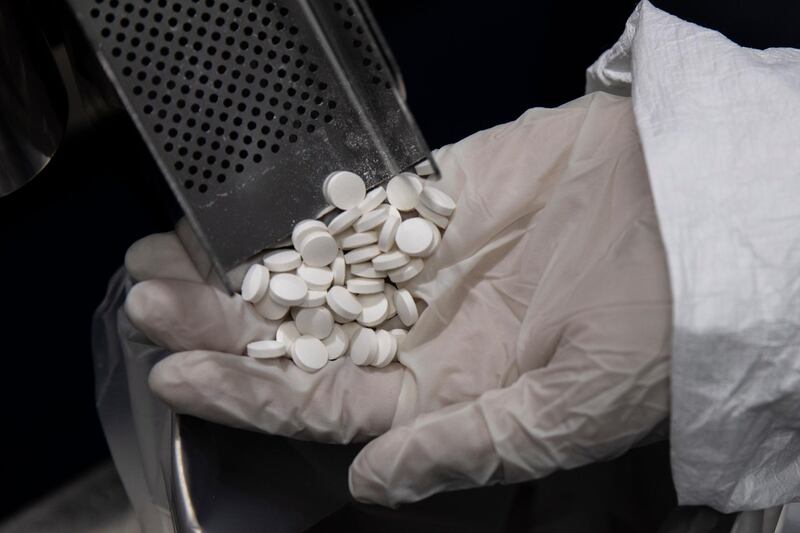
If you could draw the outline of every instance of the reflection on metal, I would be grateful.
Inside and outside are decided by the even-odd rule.
[[[53,157],[62,139],[67,121],[67,97],[55,63],[43,34],[32,22],[29,16],[27,2],[0,2],[0,197],[10,194],[37,176]]]
[[[180,428],[177,415],[172,415],[172,422],[172,488],[171,497],[172,501],[173,521],[177,532],[186,532],[201,533],[202,529],[199,524],[190,493],[188,476],[189,472],[187,468]]]

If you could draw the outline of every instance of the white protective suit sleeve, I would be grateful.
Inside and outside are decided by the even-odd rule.
[[[587,91],[604,90],[618,94],[631,94],[667,255],[674,302],[673,315],[671,437],[673,473],[680,504],[706,504],[725,512],[769,507],[800,499],[800,49],[757,50],[740,47],[720,34],[684,21],[642,2],[630,18],[621,39],[587,71]]]
[[[158,264],[165,258],[182,257],[177,239],[158,235],[133,247],[127,261],[133,277],[143,280],[130,291],[125,308],[132,322],[151,339],[178,352],[157,364],[149,378],[152,389],[176,410],[229,425],[300,438],[334,442],[374,439],[359,454],[350,469],[351,490],[356,499],[393,506],[442,491],[500,482],[516,482],[620,455],[667,418],[671,305],[665,259],[629,99],[598,92],[555,109],[532,109],[515,121],[479,133],[435,153],[443,176],[438,185],[454,198],[458,205],[440,246],[408,288],[429,305],[404,342],[397,361],[382,369],[355,366],[348,358],[340,358],[313,375],[302,371],[286,359],[264,362],[240,356],[247,342],[273,334],[275,325],[261,319],[251,305],[198,280],[198,273]]]

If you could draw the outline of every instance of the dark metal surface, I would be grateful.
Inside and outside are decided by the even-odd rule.
[[[0,1],[0,197],[10,194],[34,178],[48,163],[55,153],[61,141],[67,122],[67,102],[66,93],[44,35],[38,26],[34,24],[26,2]]]
[[[428,150],[402,98],[395,67],[365,12],[366,6],[357,0],[220,1],[216,0],[69,0],[101,63],[172,188],[219,274],[263,249],[282,240],[298,220],[317,216],[326,205],[320,187],[326,175],[334,170],[347,169],[360,173],[371,187],[428,156]]]

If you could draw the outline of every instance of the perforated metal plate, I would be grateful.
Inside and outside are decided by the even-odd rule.
[[[69,0],[104,68],[160,166],[218,271],[228,270],[251,255],[283,239],[299,219],[316,216],[326,205],[320,187],[328,173],[342,169],[356,171],[372,186],[428,156],[428,150],[403,102],[395,67],[363,4],[356,0],[226,0]]]

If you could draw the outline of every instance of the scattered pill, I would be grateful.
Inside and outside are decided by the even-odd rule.
[[[340,286],[334,286],[327,292],[326,299],[328,306],[338,315],[346,320],[355,320],[359,315],[362,309],[360,304],[354,295],[345,288]]]
[[[350,210],[344,211],[331,220],[327,227],[328,230],[331,235],[336,235],[352,226],[362,215],[361,211],[356,208],[351,208]]]
[[[361,366],[371,364],[377,356],[378,346],[377,336],[374,330],[360,326],[360,329],[355,330],[350,340],[350,345],[349,354],[351,359],[356,365]]]
[[[388,313],[389,307],[388,300],[384,292],[373,294],[358,295],[357,299],[362,306],[362,310],[357,320],[358,323],[366,327],[374,327],[379,325],[385,320]]]
[[[347,264],[354,264],[369,261],[381,253],[380,249],[376,244],[354,249],[345,254],[344,257]]]
[[[422,271],[424,267],[424,261],[418,258],[414,258],[405,265],[397,269],[388,272],[389,278],[393,283],[403,283],[412,279]]]
[[[379,186],[370,191],[362,201],[358,204],[358,208],[363,214],[371,211],[380,205],[386,198],[386,190],[382,187]]]
[[[355,278],[351,278],[346,285],[348,291],[354,294],[369,294],[382,293],[384,289],[385,281],[381,279]]]
[[[326,230],[327,226],[322,222],[317,220],[307,219],[299,222],[293,229],[291,238],[293,246],[297,249],[299,249],[300,243],[305,236],[314,231],[322,230]]]
[[[354,223],[353,227],[356,232],[363,232],[375,229],[383,224],[389,213],[391,206],[383,205],[373,210],[365,213]]]
[[[454,201],[444,192],[429,185],[426,185],[420,195],[420,202],[425,206],[437,213],[444,216],[450,216],[453,212],[456,206]]]
[[[265,266],[258,264],[252,264],[245,275],[241,289],[242,298],[246,301],[255,303],[261,300],[266,293],[269,285],[270,276],[270,272]]]
[[[272,273],[287,272],[294,270],[301,264],[301,256],[296,250],[280,250],[267,253],[263,259],[263,263]]]
[[[386,296],[388,303],[388,311],[385,320],[390,319],[396,315],[396,308],[394,302],[394,297],[397,290],[392,284],[386,283],[384,287],[384,295]]]
[[[404,221],[400,224],[395,238],[398,249],[411,256],[418,256],[423,254],[434,241],[435,237],[430,225],[427,221],[419,217],[415,217]]]
[[[323,290],[324,291],[314,290],[309,290],[305,298],[301,304],[298,304],[298,307],[303,308],[310,308],[319,307],[325,305],[326,301],[327,292]]]
[[[354,233],[343,238],[340,242],[341,247],[345,250],[348,250],[363,247],[378,242],[378,234],[375,230],[366,232]]]
[[[344,259],[343,254],[339,253],[331,265],[331,268],[333,276],[333,285],[342,285],[345,283],[346,275],[346,263]]]
[[[283,318],[289,311],[289,307],[275,302],[271,296],[268,294],[254,304],[256,311],[263,317],[269,320],[278,320]]]
[[[366,189],[365,183],[361,177],[354,173],[346,171],[338,171],[330,174],[326,179],[323,185],[323,192],[326,199],[329,203],[338,208],[343,210],[347,210],[357,206],[365,199]]]
[[[395,305],[399,317],[405,326],[410,327],[418,320],[418,310],[413,298],[409,292],[404,289],[400,289],[395,294]]]
[[[426,220],[425,222],[429,225],[434,238],[430,245],[426,249],[421,255],[421,257],[429,257],[438,247],[440,243],[441,239],[441,234],[437,226],[430,221]]]
[[[338,246],[334,238],[326,231],[314,231],[309,234],[301,241],[299,251],[302,257],[303,262],[310,266],[320,267],[329,265],[334,260],[338,253]]]
[[[290,350],[294,363],[303,370],[310,372],[316,372],[325,366],[328,361],[328,353],[326,348],[322,341],[314,337],[307,335],[302,335],[295,341]]]
[[[432,162],[429,158],[419,163],[415,167],[415,172],[420,176],[426,176],[436,173]]]
[[[423,204],[419,204],[416,209],[420,216],[432,222],[440,228],[442,229],[446,229],[449,223],[449,219],[448,218],[433,211],[428,208]]]
[[[387,274],[383,272],[378,271],[373,267],[371,262],[362,262],[350,266],[350,273],[354,276],[377,279],[381,279],[385,278]]]
[[[419,201],[419,196],[423,189],[421,181],[415,176],[409,173],[402,173],[392,178],[388,183],[386,189],[388,201],[394,207],[400,211],[410,211],[416,208]]]
[[[386,218],[378,234],[378,246],[382,252],[387,252],[391,250],[395,243],[395,237],[400,224],[402,222],[402,218],[398,210],[393,207],[390,208]]]
[[[294,274],[283,273],[272,276],[268,291],[269,296],[276,302],[282,305],[289,306],[294,306],[302,303],[306,296],[308,289],[306,283],[300,278]]]
[[[375,359],[371,364],[376,367],[383,368],[393,361],[396,355],[398,346],[397,339],[389,332],[385,330],[380,330],[376,332],[377,348]]]
[[[276,333],[276,340],[284,344],[286,346],[287,354],[292,345],[300,335],[293,321],[286,321],[279,326]]]
[[[406,264],[410,261],[410,257],[404,253],[398,250],[393,250],[393,251],[379,255],[372,259],[372,264],[375,269],[379,271],[384,271],[396,269]]]
[[[300,333],[306,335],[310,335],[319,339],[324,339],[330,335],[334,324],[333,316],[329,310],[323,307],[315,307],[313,308],[304,308],[299,310],[295,317],[295,325]]]
[[[331,268],[325,267],[312,267],[302,263],[297,269],[297,275],[306,282],[306,284],[310,290],[325,291],[333,284],[333,273]]]
[[[322,341],[326,348],[329,360],[334,360],[345,354],[349,345],[349,337],[347,332],[341,325],[335,324],[330,335],[324,339]]]
[[[275,340],[263,340],[249,343],[246,347],[247,356],[258,359],[269,359],[281,357],[286,354],[286,345],[282,342]]]

